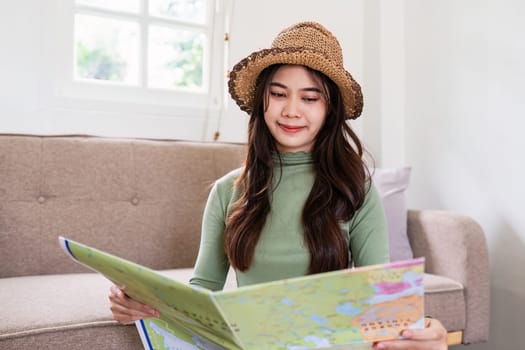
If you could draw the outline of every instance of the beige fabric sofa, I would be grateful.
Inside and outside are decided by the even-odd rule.
[[[0,349],[142,349],[141,343],[134,326],[121,326],[111,320],[107,298],[109,282],[70,260],[59,248],[57,237],[61,235],[92,245],[158,270],[184,281],[189,279],[199,243],[201,213],[212,181],[240,164],[245,150],[243,145],[119,139],[74,136],[44,137],[0,134]],[[460,331],[458,341],[466,343],[485,341],[488,335],[489,309],[488,264],[486,242],[480,226],[467,217],[447,212],[410,210],[408,218],[409,237],[415,255],[427,257],[425,312],[441,319],[449,331]]]

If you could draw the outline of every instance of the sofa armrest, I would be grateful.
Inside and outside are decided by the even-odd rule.
[[[426,272],[451,278],[461,283],[464,287],[466,311],[466,325],[463,335],[463,343],[470,343],[487,341],[489,332],[490,291],[488,252],[484,233],[480,225],[471,218],[451,212],[428,210],[409,210],[407,226],[409,240],[415,257],[426,256]]]

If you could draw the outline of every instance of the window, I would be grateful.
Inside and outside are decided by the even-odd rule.
[[[75,81],[94,82],[103,82],[148,88],[171,89],[183,89],[199,91],[206,91],[208,87],[208,67],[213,31],[210,11],[214,1],[204,0],[121,0],[117,1],[87,0],[76,0],[74,8],[74,77]]]
[[[220,116],[225,99],[227,43],[224,38],[227,27],[228,15],[225,10],[231,8],[231,0],[56,0],[56,20],[49,44],[56,49],[47,62],[56,68],[52,71],[43,67],[45,73],[54,81],[52,91],[52,108],[66,117],[68,113],[81,121],[67,130],[79,130],[75,125],[88,125],[91,133],[112,135],[182,138],[187,139],[210,139],[215,130],[208,130]],[[121,130],[123,126],[128,129],[126,134]],[[92,127],[94,122],[101,126]]]

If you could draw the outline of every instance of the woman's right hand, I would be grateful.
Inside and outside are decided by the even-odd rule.
[[[122,324],[130,324],[138,320],[148,318],[158,318],[160,315],[158,311],[151,307],[129,298],[121,289],[114,285],[112,285],[110,289],[109,299],[110,303],[110,309],[113,315],[113,319]]]

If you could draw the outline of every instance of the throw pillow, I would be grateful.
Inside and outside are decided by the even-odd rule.
[[[408,187],[411,169],[410,167],[401,167],[399,168],[379,168],[371,169],[372,179],[381,197],[385,212],[389,232],[390,250],[390,257],[391,261],[396,261],[412,259],[413,255],[407,235],[407,210],[405,192]]]

